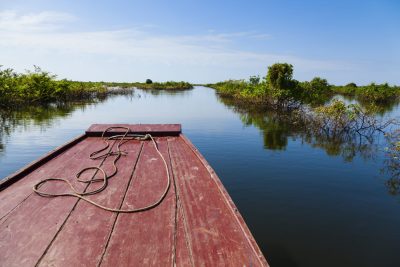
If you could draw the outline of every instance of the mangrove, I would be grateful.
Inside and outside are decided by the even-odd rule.
[[[23,73],[18,73],[10,68],[3,68],[0,64],[0,107],[19,106],[29,104],[40,104],[71,101],[84,101],[103,98],[108,95],[117,94],[130,94],[132,88],[164,90],[187,90],[193,87],[190,83],[184,82],[176,82],[170,81],[162,83],[158,82],[145,83],[133,82],[89,82],[73,81],[65,79],[58,80],[57,76],[41,69],[40,67],[34,66],[34,70]]]

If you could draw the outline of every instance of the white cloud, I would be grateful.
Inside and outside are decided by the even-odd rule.
[[[303,71],[316,70],[320,71],[339,70],[346,66],[351,70],[354,66],[340,62],[307,59],[290,55],[283,55],[246,51],[235,47],[236,41],[245,41],[249,39],[271,39],[270,35],[262,33],[252,32],[220,33],[212,32],[202,35],[156,35],[142,29],[128,29],[104,31],[90,31],[66,30],[68,23],[77,19],[70,14],[54,12],[43,12],[35,14],[20,15],[12,11],[0,12],[0,48],[0,57],[7,61],[0,63],[5,65],[20,66],[25,62],[26,66],[36,64],[48,69],[46,62],[52,62],[53,66],[57,64],[56,70],[61,76],[76,79],[86,79],[83,74],[78,75],[70,69],[87,66],[87,79],[118,80],[128,80],[133,78],[121,75],[110,77],[97,77],[95,72],[102,73],[108,73],[100,70],[105,68],[109,69],[108,75],[114,75],[116,67],[121,69],[121,65],[138,74],[137,79],[142,79],[149,74],[157,79],[179,79],[204,82],[232,78],[239,74],[239,78],[246,77],[256,71],[266,71],[266,66],[275,62],[290,62]],[[108,64],[98,65],[102,58]],[[8,52],[8,56],[2,55],[4,51]],[[70,58],[79,58],[79,62]],[[193,69],[193,74],[188,70]]]
[[[40,30],[38,31],[52,30],[56,29],[64,23],[69,22],[75,20],[75,17],[70,14],[66,13],[47,11],[34,14],[19,15],[14,11],[2,11],[0,14],[0,31],[10,32],[14,31],[23,32],[33,31]]]

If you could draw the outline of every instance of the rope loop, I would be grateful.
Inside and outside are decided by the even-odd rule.
[[[152,135],[148,134],[140,135],[136,134],[132,134],[128,127],[121,127],[110,127],[103,131],[101,137],[105,145],[105,146],[91,153],[88,157],[93,160],[103,159],[103,163],[110,157],[115,157],[112,163],[113,168],[113,172],[107,175],[103,168],[94,166],[90,167],[86,167],[77,172],[75,176],[76,180],[81,183],[87,184],[86,189],[82,192],[78,191],[69,180],[62,178],[49,178],[41,180],[33,186],[33,191],[40,196],[45,197],[53,197],[68,196],[78,198],[106,211],[121,213],[130,213],[139,212],[151,209],[159,205],[163,201],[169,190],[171,182],[171,179],[168,166],[166,161],[159,149],[157,144]],[[117,163],[121,156],[127,156],[129,152],[121,150],[121,146],[130,140],[145,141],[150,140],[159,156],[162,160],[164,165],[167,179],[167,183],[163,192],[160,196],[157,201],[145,206],[131,209],[118,209],[104,206],[86,197],[86,196],[96,194],[101,192],[107,188],[108,180],[109,179],[117,174],[118,170]],[[40,189],[43,185],[52,181],[66,183],[72,192],[58,193],[54,193],[41,191]],[[124,134],[118,134],[107,137],[108,133],[116,129],[123,129],[125,130]],[[95,171],[91,179],[83,179],[81,176],[91,170]],[[90,185],[98,182],[102,182],[102,184],[99,188],[91,190],[87,190]],[[98,172],[102,173],[102,178],[95,178]],[[116,151],[112,151],[113,147],[117,143]],[[115,140],[115,142],[111,145],[108,141]]]

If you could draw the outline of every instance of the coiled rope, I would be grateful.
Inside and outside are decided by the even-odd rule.
[[[164,157],[160,151],[156,142],[150,134],[140,135],[131,133],[129,127],[110,127],[102,132],[102,139],[105,143],[104,147],[90,154],[89,158],[93,160],[105,158],[109,156],[116,156],[113,162],[113,172],[109,175],[100,167],[87,167],[80,170],[76,175],[77,181],[87,184],[98,182],[102,182],[102,186],[100,188],[88,191],[79,191],[73,186],[71,182],[63,178],[49,178],[42,180],[33,186],[33,191],[39,195],[45,197],[52,197],[69,196],[78,198],[106,211],[121,213],[130,213],[139,212],[151,209],[160,204],[167,194],[170,187],[171,181],[170,175],[167,163]],[[138,140],[140,141],[151,140],[155,149],[162,160],[165,168],[167,179],[167,183],[163,192],[157,201],[143,207],[131,209],[118,209],[104,206],[86,197],[87,196],[96,194],[102,191],[107,187],[108,179],[116,175],[118,171],[116,164],[121,157],[122,156],[128,154],[121,150],[121,146],[130,140]],[[60,193],[52,193],[41,191],[40,188],[45,184],[52,181],[62,182],[68,185],[72,192]],[[102,175],[102,178],[93,179],[95,175],[90,180],[81,179],[81,175],[90,170],[96,170],[95,174],[99,171]],[[125,129],[125,133],[121,135],[116,135],[106,138],[106,133],[114,129]],[[113,145],[110,147],[109,140],[118,140],[117,148],[116,151],[112,151]],[[109,148],[110,148],[108,152],[101,154],[101,153]]]

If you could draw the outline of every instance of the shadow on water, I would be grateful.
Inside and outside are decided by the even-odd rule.
[[[294,267],[300,266],[299,265],[291,254],[283,244],[275,243],[268,245],[268,251],[270,255],[273,255],[273,257],[269,258],[269,263],[272,266]]]

